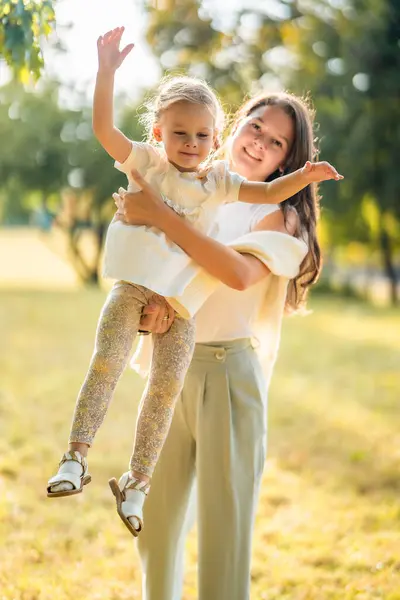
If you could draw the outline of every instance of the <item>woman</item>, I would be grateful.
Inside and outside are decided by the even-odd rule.
[[[182,594],[183,555],[189,499],[196,475],[199,548],[199,600],[247,600],[250,596],[250,568],[253,525],[266,451],[266,413],[267,391],[279,343],[281,319],[285,306],[294,311],[304,303],[308,286],[317,279],[321,264],[316,228],[318,209],[315,188],[310,186],[278,207],[235,204],[222,206],[218,219],[218,242],[204,236],[168,208],[142,180],[137,178],[143,191],[133,195],[122,192],[114,197],[119,208],[118,213],[127,223],[158,227],[209,273],[223,283],[204,304],[196,316],[197,340],[196,349],[180,400],[176,407],[172,425],[152,481],[152,486],[145,509],[146,526],[139,540],[139,550],[143,568],[143,597],[147,600],[179,600]],[[263,95],[246,103],[239,112],[226,145],[230,168],[250,180],[264,181],[295,170],[314,157],[312,115],[304,102],[290,94]],[[265,379],[251,343],[254,333],[254,322],[263,303],[264,340],[268,345],[268,359],[264,365]],[[238,238],[245,238],[263,232],[262,242],[267,258],[247,253],[245,242],[239,252],[227,244]],[[142,326],[151,329],[156,318],[155,332],[167,324],[168,313],[154,305],[142,321]]]

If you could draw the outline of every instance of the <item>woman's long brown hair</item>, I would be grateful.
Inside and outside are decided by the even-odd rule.
[[[316,185],[312,184],[279,205],[286,220],[290,210],[295,208],[299,221],[298,230],[295,236],[304,240],[309,248],[308,252],[300,266],[299,274],[289,282],[285,308],[290,312],[297,311],[305,307],[309,287],[317,281],[322,267],[321,249],[318,242],[316,229],[319,216],[319,198]],[[269,176],[265,181],[270,181],[280,176],[294,171],[303,167],[307,160],[315,160],[316,154],[313,130],[314,111],[307,100],[288,93],[262,94],[248,101],[239,109],[231,129],[232,133],[236,130],[242,120],[250,116],[255,111],[264,106],[276,106],[280,108],[291,117],[294,127],[294,141],[286,159],[283,174],[278,170]]]

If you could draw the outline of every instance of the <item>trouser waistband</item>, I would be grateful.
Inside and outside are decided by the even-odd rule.
[[[252,338],[242,338],[234,340],[209,343],[196,343],[194,354],[192,360],[211,360],[216,359],[220,361],[231,354],[235,354],[249,348],[254,348],[256,344]]]

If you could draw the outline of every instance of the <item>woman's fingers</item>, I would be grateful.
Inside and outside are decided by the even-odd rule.
[[[148,305],[143,308],[142,315],[140,321],[140,329],[156,334],[161,334],[167,332],[170,328],[175,318],[175,312],[165,299],[155,294],[151,299]]]
[[[156,333],[164,333],[165,331],[165,324],[166,320],[165,317],[167,317],[167,308],[165,302],[161,302],[159,306],[159,311],[157,312],[154,331]]]
[[[148,306],[143,309],[143,314],[146,314],[145,323],[147,330],[151,329],[152,333],[162,334],[168,331],[174,319],[175,315],[173,310],[162,296],[155,294],[151,298]],[[146,317],[149,311],[151,315],[151,319]],[[142,324],[143,317],[140,323]]]
[[[117,193],[113,193],[112,196],[114,200],[115,204],[118,207],[116,208],[121,208],[122,204],[122,200],[121,196]]]
[[[147,183],[147,182],[141,175],[137,170],[133,169],[131,171],[131,175],[134,180],[139,186],[142,190],[145,190],[152,191],[152,189],[151,185]]]
[[[124,211],[124,198],[127,193],[128,193],[124,188],[120,187],[117,192],[113,192],[112,197],[117,207],[120,211],[122,214]]]
[[[175,318],[175,312],[171,306],[167,302],[163,297],[162,301],[163,303],[162,308],[165,310],[161,310],[158,316],[159,320],[162,314],[162,319],[159,324],[158,333],[166,333],[170,328]]]
[[[142,311],[142,315],[140,321],[140,329],[154,333],[156,333],[155,329],[156,325],[157,317],[160,307],[157,303],[150,303],[144,307]]]
[[[164,322],[165,331],[168,331],[174,321],[176,314],[174,309],[168,304],[167,305],[168,315],[168,319],[165,321]]]
[[[125,220],[125,215],[117,210],[117,211],[114,216],[114,220],[126,221]]]

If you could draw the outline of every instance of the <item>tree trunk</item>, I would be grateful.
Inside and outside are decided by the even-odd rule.
[[[100,222],[94,229],[94,233],[96,237],[96,241],[97,249],[96,255],[95,264],[85,280],[85,283],[91,285],[95,286],[99,286],[100,280],[99,274],[101,257],[103,246],[104,239],[107,227],[105,224]]]
[[[88,286],[92,286],[97,287],[99,286],[99,278],[98,269],[93,269],[87,275],[85,279],[84,280],[84,284]]]
[[[99,284],[99,274],[98,274],[101,251],[97,251],[95,263],[93,266],[88,264],[80,250],[79,245],[79,241],[82,231],[79,226],[77,227],[75,223],[67,232],[69,241],[69,248],[71,259],[71,263],[81,280],[85,285],[98,286]],[[99,242],[99,236],[97,230],[95,231],[97,244]]]
[[[399,299],[397,277],[393,259],[393,250],[392,241],[384,223],[381,222],[381,229],[380,240],[384,269],[385,273],[389,280],[390,286],[390,292],[391,302],[393,306],[397,306]]]

